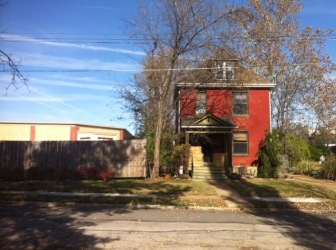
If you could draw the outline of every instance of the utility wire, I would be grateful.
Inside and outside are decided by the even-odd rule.
[[[205,67],[199,68],[194,68],[172,69],[163,68],[157,69],[28,69],[24,69],[20,70],[20,72],[31,73],[42,73],[49,72],[53,73],[64,72],[74,73],[93,72],[150,72],[171,71],[187,71],[208,70],[216,70],[219,68],[217,67]],[[311,65],[315,65],[315,63],[303,63],[301,64],[290,64],[290,66],[300,66]],[[9,70],[4,70],[0,71],[3,72],[12,72]],[[257,66],[260,67],[267,67],[267,65],[262,66],[262,65]],[[231,68],[240,68],[238,67],[228,67]],[[280,65],[279,65],[275,67],[280,67]]]
[[[104,38],[96,37],[16,37],[5,37],[8,36],[15,36],[18,34],[4,34],[4,37],[0,40],[3,42],[30,42],[30,39],[36,39],[46,41],[56,41],[61,42],[72,41],[85,42],[85,41],[93,43],[118,43],[127,42],[127,44],[134,42],[140,43],[153,40],[149,38],[143,38],[111,37]],[[266,40],[278,41],[282,39],[289,38],[304,38],[306,37],[301,35],[296,36],[292,35],[270,35],[265,37],[253,36],[249,36],[243,35],[245,36],[235,36],[230,38],[232,39],[244,41],[253,38],[261,41]],[[328,40],[336,40],[336,35],[335,33],[329,34],[313,35],[313,37],[324,37]],[[224,38],[218,37],[213,38],[217,40],[221,40]],[[163,38],[155,40],[166,41],[170,39],[161,39]],[[22,34],[35,34],[33,33],[19,33]],[[63,33],[58,33],[61,34]]]

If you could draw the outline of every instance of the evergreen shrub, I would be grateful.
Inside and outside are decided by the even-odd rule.
[[[262,178],[276,178],[278,175],[278,168],[280,167],[281,163],[280,157],[281,153],[281,144],[277,134],[267,133],[264,141],[261,142],[259,146],[259,150],[257,154],[259,158],[259,167],[258,176]]]

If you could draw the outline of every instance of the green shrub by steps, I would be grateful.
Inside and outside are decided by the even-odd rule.
[[[280,155],[281,149],[281,145],[278,137],[277,134],[267,133],[266,132],[265,140],[261,142],[259,146],[259,150],[257,154],[260,160],[260,164],[258,172],[258,177],[265,178],[274,178],[278,176],[278,170],[281,165],[281,160]]]

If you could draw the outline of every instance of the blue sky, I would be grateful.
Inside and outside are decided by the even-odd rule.
[[[8,4],[0,9],[0,29],[1,33],[0,48],[10,54],[13,58],[22,60],[20,68],[28,79],[29,90],[23,86],[17,90],[11,88],[5,96],[4,88],[10,79],[7,73],[0,72],[0,121],[53,122],[71,122],[124,127],[133,133],[132,120],[122,109],[122,103],[118,96],[118,90],[120,86],[125,86],[137,69],[137,61],[143,54],[140,49],[131,45],[123,34],[124,20],[130,18],[136,11],[136,1],[132,0],[119,1],[113,0],[8,0]],[[304,7],[301,17],[301,26],[307,26],[336,29],[336,0],[303,0]],[[330,39],[327,44],[328,51],[336,62],[336,40]],[[124,117],[123,121],[116,118],[120,116]]]

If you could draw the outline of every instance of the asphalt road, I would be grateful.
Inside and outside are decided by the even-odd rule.
[[[336,214],[309,214],[298,211],[264,212],[255,212],[205,211],[173,209],[169,210],[116,208],[107,206],[83,206],[51,207],[31,205],[8,205],[0,204],[0,249],[7,249],[336,249]]]

